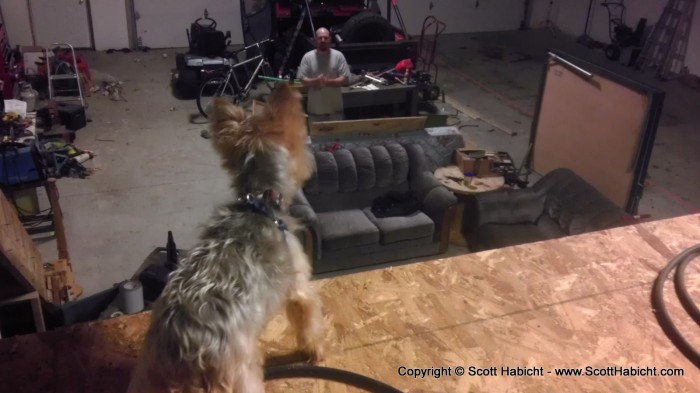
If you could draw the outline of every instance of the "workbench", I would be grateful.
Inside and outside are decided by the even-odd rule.
[[[386,86],[375,83],[377,90],[367,90],[361,87],[355,87],[345,86],[341,88],[343,99],[343,105],[347,114],[351,109],[371,108],[390,105],[392,109],[391,115],[395,117],[404,116],[416,116],[418,103],[418,88],[414,85],[409,85],[395,84]],[[361,110],[357,112],[361,113]]]
[[[382,381],[406,392],[572,392],[695,392],[700,384],[700,372],[672,345],[659,326],[650,305],[650,288],[658,273],[674,255],[700,240],[700,215],[696,214],[575,236],[319,280],[314,282],[321,295],[326,316],[325,333],[327,352],[323,365],[356,372]],[[0,392],[123,392],[150,318],[148,312],[65,328],[49,332],[0,340]],[[647,367],[683,369],[684,376],[668,377],[657,376],[568,377],[554,376],[554,368],[584,367]],[[272,319],[260,342],[269,355],[293,349],[293,334],[282,315]],[[360,392],[338,384],[303,379],[268,382],[266,392]],[[677,324],[695,348],[700,348],[698,326],[683,312],[670,286],[666,286],[667,305]],[[450,368],[451,375],[421,378],[398,375],[402,368]],[[501,367],[519,367],[545,371],[543,376],[503,376]],[[697,297],[700,292],[700,274],[697,266],[688,268],[689,292]],[[489,373],[493,367],[499,376],[455,376],[457,366]]]

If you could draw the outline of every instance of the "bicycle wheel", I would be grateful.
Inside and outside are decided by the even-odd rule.
[[[264,62],[261,67],[258,76],[277,78],[277,76],[268,62]],[[275,81],[263,78],[257,78],[260,80],[267,86],[271,92],[274,88],[276,84]]]
[[[203,82],[200,88],[196,101],[199,112],[206,118],[209,110],[214,98],[219,97],[229,100],[235,104],[237,100],[235,93],[235,90],[232,84],[226,81],[225,77],[214,77]]]

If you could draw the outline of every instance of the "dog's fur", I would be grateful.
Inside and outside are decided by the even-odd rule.
[[[129,387],[129,393],[162,392],[219,392],[264,393],[261,356],[258,347],[258,338],[267,321],[285,304],[290,323],[296,331],[299,349],[307,354],[312,361],[320,360],[322,353],[322,317],[320,304],[309,283],[310,265],[301,245],[292,232],[297,225],[285,212],[289,202],[314,169],[310,157],[305,148],[306,127],[298,93],[282,83],[271,95],[263,112],[249,117],[243,109],[221,100],[215,100],[211,115],[212,121],[210,129],[214,148],[222,156],[222,165],[232,176],[232,188],[236,198],[269,190],[281,193],[285,202],[273,213],[287,224],[289,231],[280,231],[273,218],[240,208],[240,203],[232,202],[215,213],[202,233],[199,243],[181,261],[153,308],[151,324],[146,336],[145,343]]]

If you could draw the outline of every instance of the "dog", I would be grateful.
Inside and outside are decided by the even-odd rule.
[[[129,393],[162,392],[174,393],[215,392],[264,393],[262,356],[257,341],[268,320],[285,306],[290,325],[295,329],[298,348],[312,363],[322,360],[323,316],[319,299],[310,285],[310,263],[293,231],[299,226],[286,212],[294,195],[315,170],[311,154],[305,147],[306,122],[298,93],[286,84],[280,84],[271,94],[261,114],[249,115],[241,108],[220,99],[215,100],[210,114],[212,147],[221,156],[223,168],[232,176],[232,188],[235,200],[219,209],[208,222],[196,246],[192,248],[169,277],[166,287],[154,304],[149,329],[128,389]]]

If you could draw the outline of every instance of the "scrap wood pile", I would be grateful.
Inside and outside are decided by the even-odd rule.
[[[128,101],[124,98],[122,90],[123,82],[112,75],[92,69],[93,85],[90,90],[93,93],[100,93],[114,101]]]
[[[100,83],[92,86],[91,91],[93,93],[100,93],[114,101],[126,101],[122,93],[122,88],[123,82],[119,81],[114,82],[110,81],[101,81]]]

